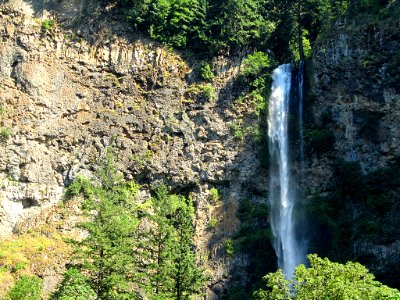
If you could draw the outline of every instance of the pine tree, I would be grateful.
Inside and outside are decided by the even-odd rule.
[[[97,299],[137,299],[131,285],[135,282],[136,266],[135,259],[132,252],[135,245],[135,233],[138,223],[135,206],[135,198],[138,187],[135,183],[124,181],[117,173],[114,165],[114,157],[109,149],[97,175],[98,182],[94,183],[81,178],[68,188],[67,195],[71,197],[77,194],[85,195],[84,206],[89,220],[80,225],[87,233],[87,237],[76,243],[76,269],[86,276],[91,288],[95,293]]]
[[[275,24],[268,17],[266,7],[268,1],[264,0],[229,0],[225,1],[210,1],[210,17],[211,29],[215,43],[215,47],[220,48],[227,48],[240,49],[246,47],[263,47],[271,34],[275,28]]]
[[[139,187],[134,183],[124,181],[116,172],[113,154],[109,151],[104,160],[94,183],[79,177],[67,190],[67,198],[79,195],[84,196],[84,209],[87,213],[88,220],[80,225],[88,234],[82,241],[76,242],[76,250],[75,265],[65,274],[65,278],[58,291],[53,296],[52,300],[83,299],[121,299],[128,300],[137,298],[137,293],[145,291],[149,299],[186,299],[191,295],[199,292],[205,278],[197,266],[193,238],[194,233],[193,222],[194,210],[190,199],[177,195],[170,195],[164,184],[155,190],[155,196],[141,204],[136,203],[136,193]]]
[[[201,40],[205,37],[202,36],[205,24],[205,2],[201,0],[153,0],[150,7],[149,28],[149,32],[151,37],[179,48],[185,48],[190,40]]]
[[[177,226],[176,229],[177,233],[176,238],[175,249],[176,256],[174,260],[174,265],[175,295],[177,299],[185,299],[190,295],[199,291],[201,285],[205,279],[201,272],[196,265],[196,259],[193,246],[193,237],[194,233],[193,224],[193,214],[194,216],[193,206],[184,198],[179,199],[185,203],[176,211],[175,220]]]
[[[196,258],[193,245],[193,237],[194,233],[193,224],[193,218],[194,210],[190,200],[182,196],[174,195],[169,195],[166,187],[162,185],[155,190],[155,197],[152,198],[154,213],[152,220],[154,224],[153,231],[153,260],[149,267],[151,276],[151,299],[186,299],[191,295],[199,292],[205,277],[196,265]]]
[[[96,294],[88,281],[88,278],[80,273],[80,271],[75,268],[69,268],[64,274],[63,282],[61,283],[61,287],[49,298],[52,300],[92,300],[96,299]]]

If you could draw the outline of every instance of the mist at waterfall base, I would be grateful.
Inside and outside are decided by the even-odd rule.
[[[284,64],[274,70],[272,76],[273,80],[271,90],[271,95],[269,100],[268,129],[270,160],[270,175],[269,194],[271,227],[273,235],[273,244],[278,260],[278,266],[289,279],[293,277],[293,272],[296,266],[306,262],[306,245],[297,236],[295,213],[296,203],[296,194],[295,181],[292,175],[289,141],[289,111],[291,96],[292,74],[292,64]],[[303,82],[299,80],[298,83],[302,85]],[[298,90],[303,90],[301,86]],[[299,120],[299,126],[302,125]]]

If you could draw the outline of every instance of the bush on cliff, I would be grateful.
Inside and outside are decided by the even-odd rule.
[[[254,295],[255,299],[259,300],[276,299],[306,299],[310,300],[331,299],[358,299],[362,300],[391,299],[400,299],[400,291],[390,288],[373,279],[374,277],[365,267],[358,263],[349,262],[345,264],[330,262],[327,258],[323,259],[312,253],[308,258],[311,266],[307,268],[303,265],[298,266],[295,271],[295,275],[294,280],[286,280],[281,270],[267,275],[264,278],[267,283],[267,289],[260,289]]]

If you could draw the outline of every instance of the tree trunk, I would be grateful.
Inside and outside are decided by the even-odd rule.
[[[303,61],[304,59],[303,41],[302,37],[302,33],[301,16],[301,0],[298,0],[297,14],[298,24],[298,40],[299,50],[300,60]]]

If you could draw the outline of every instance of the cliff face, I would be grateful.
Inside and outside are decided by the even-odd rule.
[[[400,92],[399,88],[400,60],[398,49],[400,45],[400,24],[396,14],[389,13],[385,16],[361,16],[350,21],[342,20],[334,25],[332,30],[321,39],[313,56],[312,67],[307,100],[308,112],[308,142],[314,145],[314,151],[310,152],[306,177],[308,182],[303,182],[304,189],[308,189],[307,194],[318,195],[324,202],[330,199],[332,208],[342,211],[335,214],[337,224],[341,227],[340,240],[351,237],[351,242],[346,245],[347,259],[354,259],[365,264],[377,275],[388,283],[398,285],[395,278],[400,261],[398,254],[400,244],[398,227],[399,223],[399,187],[397,178],[399,171],[397,163],[400,155]],[[399,9],[394,3],[390,9],[392,13]],[[343,199],[339,204],[335,197],[335,192]],[[314,139],[318,133],[323,147]],[[310,216],[312,223],[318,218]],[[357,168],[357,162],[360,166],[360,174]]]
[[[197,81],[194,68],[199,62],[182,58],[176,53],[145,39],[133,39],[130,31],[108,16],[93,3],[60,1],[42,3],[35,2],[10,1],[0,6],[0,98],[1,112],[0,177],[1,184],[0,205],[0,234],[4,237],[9,236],[15,231],[45,221],[46,212],[62,200],[64,189],[79,173],[89,178],[96,167],[96,160],[114,137],[119,169],[127,179],[134,179],[143,184],[165,181],[174,191],[193,196],[196,207],[196,240],[199,256],[210,275],[208,298],[213,299],[222,291],[232,268],[246,266],[246,257],[227,259],[222,243],[237,230],[238,222],[235,215],[239,199],[250,196],[253,190],[265,192],[267,176],[255,176],[264,172],[259,163],[256,144],[251,137],[241,139],[232,134],[232,125],[238,123],[250,126],[255,125],[254,110],[249,103],[233,104],[233,99],[242,92],[232,84],[232,77],[239,72],[241,57],[229,59],[219,58],[212,63],[217,75],[211,84]],[[215,204],[209,192],[214,186],[221,193],[221,201]],[[54,18],[55,23],[48,26],[42,21]],[[208,225],[211,219],[218,220],[211,230]]]

